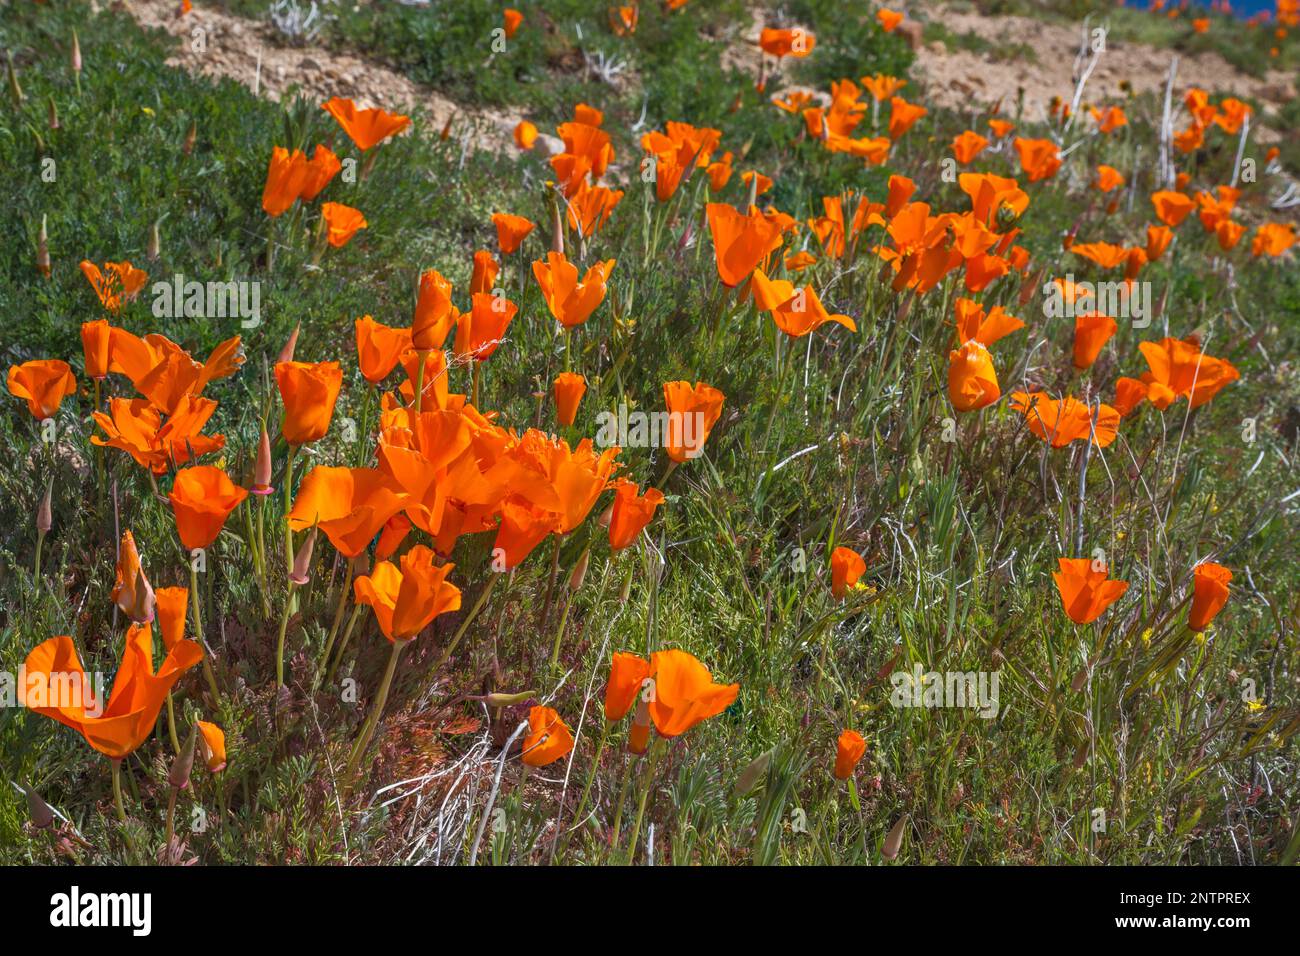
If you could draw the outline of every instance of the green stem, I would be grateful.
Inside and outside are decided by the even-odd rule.
[[[501,575],[494,573],[460,626],[431,669],[429,673],[430,678],[436,675],[453,652],[473,621],[487,601]]]
[[[417,352],[417,365],[414,389],[414,400],[413,404],[414,410],[417,415],[421,413],[422,407],[422,397],[425,367],[425,362],[426,352]]]
[[[345,798],[351,789],[352,781],[360,761],[372,738],[387,700],[399,658],[408,641],[394,641],[386,669],[370,713],[352,751],[342,782],[342,791]]]
[[[661,757],[666,747],[662,739],[656,739],[651,748],[650,755],[641,782],[641,791],[638,801],[638,808],[634,823],[626,863],[631,865],[635,856],[640,831],[653,782],[654,773]]]
[[[285,530],[285,542],[286,564],[288,573],[292,574],[294,562],[293,532],[288,522],[288,516],[292,509],[292,497],[293,493],[292,480],[294,460],[298,452],[298,446],[291,445],[287,461],[284,482]]]
[[[33,574],[35,590],[39,593],[40,585],[40,571],[44,537],[46,532],[38,531],[38,536],[36,548]]]
[[[110,759],[112,770],[112,784],[116,814],[123,831],[123,837],[131,857],[135,856],[135,848],[134,843],[127,828],[127,818],[124,807],[121,784],[121,759]]]
[[[571,594],[566,597],[561,617],[555,635],[549,664],[550,670],[554,671],[557,668],[562,639],[567,621],[573,601]]]
[[[276,650],[276,683],[277,689],[284,686],[284,653],[288,623],[291,613],[293,595],[296,585],[290,580],[287,585],[285,602],[281,617],[278,634]]]
[[[168,729],[170,740],[174,753],[180,755],[180,748],[175,721],[173,693],[170,690],[167,695],[167,709]]]
[[[332,680],[335,672],[341,664],[352,635],[357,620],[364,605],[358,604],[354,606],[344,631],[333,661],[325,670],[325,677],[326,681]],[[321,664],[327,663],[323,659]]]
[[[607,743],[610,726],[610,721],[604,720],[602,724],[602,730],[598,743],[578,805],[573,817],[574,825],[580,825],[594,782],[594,778]],[[571,829],[565,832],[558,852],[562,854],[567,847],[573,831]]]
[[[612,838],[611,853],[619,848],[621,834],[621,823],[626,795],[628,790],[634,758],[625,754],[624,763],[612,826]]]
[[[190,591],[190,604],[196,640],[204,652],[202,660],[204,673],[215,706],[219,704],[221,696],[207,652],[207,646],[203,638],[203,634],[200,607],[201,596],[199,588],[197,570],[191,558],[190,567],[191,582]]]
[[[347,578],[342,584],[333,622],[320,659],[323,666],[328,661],[341,624],[349,593],[352,589],[351,561],[349,561],[347,572]]]

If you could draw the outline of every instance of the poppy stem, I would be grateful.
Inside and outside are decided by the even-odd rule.
[[[165,836],[164,847],[165,859],[171,859],[171,848],[174,836],[174,816],[178,790],[174,787],[169,787],[169,794],[165,825]]]
[[[40,587],[40,572],[43,543],[46,533],[42,530],[38,530],[37,542],[35,552],[34,566],[33,573],[34,587],[37,593],[39,593]]]
[[[201,599],[196,566],[191,559],[190,568],[191,582],[190,589],[191,595],[190,604],[196,640],[204,651],[202,661],[204,673],[215,706],[219,704],[221,696],[209,658],[207,651],[207,645],[203,637],[201,614],[199,605]]]
[[[294,582],[289,581],[287,585],[286,598],[279,627],[276,650],[276,685],[277,689],[284,687],[284,652],[288,623],[291,613],[295,586]]]
[[[574,826],[580,825],[593,785],[595,775],[607,743],[610,724],[610,720],[603,720],[602,729],[597,746],[577,808],[573,816]],[[564,832],[558,855],[562,856],[568,845],[574,829],[570,828]]]
[[[344,582],[340,588],[340,593],[333,622],[321,656],[322,665],[328,662],[334,643],[339,631],[348,596],[351,591],[351,563],[349,560],[348,569],[348,580]]]
[[[360,434],[360,453],[358,467],[364,467],[368,458],[368,442],[370,430],[370,418],[372,404],[376,394],[376,386],[371,383],[363,400],[362,411],[362,426]]]
[[[180,747],[175,723],[174,704],[173,693],[169,691],[166,699],[169,738],[174,752],[179,755],[180,751]]]
[[[293,532],[289,522],[289,515],[292,509],[292,481],[294,461],[298,452],[298,446],[290,444],[284,479],[285,527],[285,549],[288,573],[292,575],[295,557],[293,542]]]
[[[422,351],[417,353],[417,365],[414,389],[414,401],[413,406],[414,410],[417,415],[421,413],[422,405],[422,398],[425,368],[425,360],[427,352]]]
[[[562,614],[555,635],[549,665],[550,670],[553,671],[557,668],[562,639],[572,604],[572,595],[570,592],[565,599]]]
[[[473,621],[487,601],[501,575],[495,572],[469,612],[429,672],[430,677],[435,676],[453,652]]]
[[[679,465],[680,463],[674,460],[670,460],[663,475],[653,487],[657,490],[662,491],[666,486],[668,481]]]
[[[123,837],[129,853],[133,858],[135,854],[135,846],[127,827],[127,818],[124,807],[121,784],[121,759],[110,759],[112,770],[112,785],[116,815],[123,830]]]
[[[393,641],[388,663],[369,715],[355,744],[342,780],[342,795],[345,800],[351,790],[353,778],[357,770],[359,763],[373,736],[387,699],[400,655],[409,641]]]
[[[471,398],[471,403],[475,408],[479,407],[479,399],[481,372],[481,363],[473,359]]]
[[[555,534],[554,539],[551,564],[539,627],[544,631],[549,620],[549,616],[553,602],[555,585],[558,577],[561,543],[561,535]]]
[[[638,801],[638,808],[633,828],[626,862],[630,866],[634,858],[648,800],[653,783],[654,772],[666,747],[662,739],[656,739],[652,745],[650,754],[641,780],[641,791]]]
[[[611,854],[618,849],[620,842],[621,821],[633,763],[633,759],[625,753],[618,797],[616,801],[615,812],[612,824],[612,837]]]
[[[356,622],[361,612],[362,605],[354,605],[336,652],[334,660],[325,671],[326,682],[332,679],[336,670],[341,664],[352,635]],[[322,665],[327,664],[327,658],[322,658]]]

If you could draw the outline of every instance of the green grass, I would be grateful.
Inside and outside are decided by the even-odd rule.
[[[469,39],[436,58],[437,38],[482,35],[486,4],[344,13],[327,42],[381,49],[414,77],[477,103],[521,103],[548,120],[567,118],[574,98],[607,106],[628,194],[587,256],[618,259],[608,300],[575,336],[575,363],[593,382],[572,434],[593,435],[600,409],[660,406],[663,381],[702,378],[728,395],[705,456],[678,469],[645,544],[613,557],[593,520],[568,537],[559,555],[565,573],[592,542],[592,565],[568,619],[561,681],[546,668],[552,631],[538,628],[550,541],[495,595],[437,681],[428,673],[459,619],[441,620],[405,655],[357,801],[339,806],[336,780],[388,655],[367,611],[344,666],[361,704],[343,698],[348,685],[307,692],[343,570],[324,541],[290,638],[291,692],[277,711],[270,679],[280,591],[265,614],[237,514],[213,550],[203,582],[207,639],[216,647],[225,700],[211,708],[196,670],[176,693],[178,714],[215,720],[226,730],[232,763],[219,779],[200,771],[180,800],[181,821],[204,809],[206,828],[187,832],[188,852],[203,862],[374,862],[468,858],[503,742],[527,708],[490,713],[467,696],[533,690],[575,728],[588,705],[562,816],[568,826],[591,761],[611,651],[683,647],[742,690],[735,706],[672,743],[647,806],[659,863],[878,863],[889,830],[906,817],[902,863],[1233,863],[1283,860],[1297,817],[1296,501],[1279,502],[1296,487],[1300,282],[1293,265],[1232,256],[1231,286],[1223,258],[1189,221],[1174,255],[1143,273],[1168,304],[1151,329],[1122,328],[1089,373],[1069,370],[1069,330],[1004,282],[985,293],[1031,326],[994,349],[1005,393],[1026,369],[1046,389],[1111,397],[1114,378],[1143,371],[1137,342],[1196,330],[1243,378],[1189,418],[1184,403],[1126,419],[1119,442],[1087,459],[1086,501],[1077,509],[1081,446],[1048,452],[1004,403],[960,420],[957,443],[943,441],[952,287],[907,305],[878,281],[875,257],[819,264],[808,276],[828,306],[858,320],[857,335],[830,325],[791,346],[751,307],[732,308],[712,335],[718,291],[697,178],[665,209],[636,181],[632,125],[646,100],[648,126],[672,119],[721,124],[724,147],[778,181],[767,201],[803,219],[820,213],[820,197],[853,187],[883,198],[888,171],[910,174],[937,210],[968,208],[937,165],[968,119],[933,109],[900,143],[887,169],[866,168],[800,137],[800,121],[761,103],[751,77],[729,76],[700,51],[737,5],[693,3],[671,19],[650,3],[627,50],[637,83],[603,100],[562,65],[587,5],[542,3],[553,27],[522,33],[512,82]],[[416,133],[386,144],[365,182],[332,182],[322,197],[362,208],[371,226],[317,269],[281,220],[275,271],[266,272],[267,223],[259,193],[273,144],[329,142],[345,157],[354,151],[314,102],[283,108],[165,67],[164,44],[119,15],[28,5],[6,9],[0,43],[13,53],[27,102],[0,106],[0,165],[17,171],[13,200],[0,208],[0,310],[6,317],[3,362],[61,356],[80,369],[79,324],[100,312],[77,261],[128,258],[157,277],[260,278],[265,323],[154,319],[145,295],[117,319],[135,332],[160,331],[201,357],[229,335],[244,334],[247,365],[211,391],[231,476],[247,474],[273,356],[300,322],[299,359],[340,359],[347,377],[331,434],[311,449],[313,464],[357,461],[340,419],[363,417],[351,322],[361,314],[405,325],[418,271],[435,266],[464,290],[473,249],[491,246],[490,213],[507,209],[545,224],[545,166],[532,156],[461,154],[416,118]],[[187,580],[169,514],[125,455],[108,454],[106,491],[97,488],[86,383],[59,413],[59,447],[45,448],[21,403],[6,396],[0,428],[0,669],[15,671],[33,646],[56,633],[73,635],[89,668],[112,673],[125,627],[109,603],[116,527],[133,528],[155,588]],[[0,862],[54,862],[54,841],[23,829],[25,806],[10,781],[36,788],[87,840],[83,863],[131,860],[112,812],[108,765],[73,732],[24,710],[0,709]],[[1060,235],[1081,217],[1080,239],[1141,242],[1156,105],[1147,97],[1127,104],[1133,126],[1109,141],[1091,140],[1053,182],[1033,185],[1021,240],[1051,273],[1100,278],[1061,250]],[[534,282],[521,273],[546,240],[535,234],[502,275],[522,314],[484,372],[482,403],[513,428],[553,422],[534,397],[566,362]],[[818,34],[818,50],[791,77],[810,82],[907,68],[901,42],[821,1],[786,5]],[[511,759],[498,802],[508,826],[487,828],[479,862],[550,860],[565,762],[534,772],[523,792]],[[1085,554],[1100,546],[1131,591],[1096,627],[1075,628],[1062,613],[1049,573],[1082,533]],[[1002,711],[991,721],[962,709],[894,709],[888,672],[1000,670]],[[1212,551],[1235,571],[1231,601],[1205,642],[1143,637],[1185,594],[1190,566]],[[129,829],[143,859],[160,847],[170,749],[165,723],[125,765]],[[593,826],[578,829],[558,862],[601,862],[623,768],[619,727],[595,780]],[[1104,162],[1139,172],[1136,208],[1107,218],[1073,172]],[[832,603],[826,555],[841,543],[865,555],[871,593]],[[854,726],[870,743],[852,795],[831,779],[835,735]],[[488,579],[488,535],[460,541],[454,578],[471,602]],[[52,477],[55,519],[35,588],[33,513]],[[643,485],[663,474],[660,451],[628,448],[620,458]],[[1197,186],[1222,182],[1232,148],[1215,146],[1199,158]],[[401,786],[427,799],[369,803],[378,788],[433,772],[444,775]],[[35,237],[45,216],[54,268],[48,281],[34,271]],[[79,95],[65,64],[74,24],[87,62]],[[1015,176],[1012,156],[988,154],[976,167]],[[1254,680],[1267,707],[1254,713],[1241,702],[1243,681]],[[144,258],[153,222],[164,237],[158,262]],[[1173,664],[1156,684],[1144,678],[1168,650]],[[45,127],[47,97],[57,102],[62,129]],[[447,797],[441,840],[424,841]],[[55,183],[38,178],[42,158],[56,160]],[[719,200],[744,201],[738,175]],[[1244,418],[1258,422],[1255,443],[1242,442]],[[191,122],[198,130],[191,156],[180,149]]]

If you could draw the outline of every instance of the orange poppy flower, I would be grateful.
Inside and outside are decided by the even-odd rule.
[[[1073,349],[1073,366],[1080,370],[1088,368],[1095,362],[1103,346],[1118,331],[1118,324],[1112,317],[1096,312],[1087,312],[1076,315]]]
[[[564,372],[559,374],[555,380],[553,389],[558,423],[563,426],[571,426],[574,422],[579,405],[587,387],[586,378],[580,374],[571,372]]]
[[[901,89],[907,85],[907,81],[885,74],[878,73],[870,77],[861,77],[861,84],[871,95],[875,101],[880,102],[890,98]]]
[[[994,133],[995,136],[1000,139],[1006,136],[1016,128],[1015,124],[1003,119],[994,117],[987,120],[987,124]]]
[[[503,340],[507,328],[518,312],[518,307],[507,299],[485,292],[478,292],[473,295],[471,311],[460,314],[457,320],[454,348],[456,355],[461,358],[469,358],[482,363],[495,352]]]
[[[548,765],[568,755],[573,750],[574,740],[569,729],[554,709],[539,705],[531,708],[528,714],[529,729],[522,744],[521,760],[526,766],[539,767]]]
[[[876,18],[885,33],[890,33],[900,25],[904,19],[904,14],[886,8],[882,8],[876,12]]]
[[[1157,218],[1168,227],[1176,228],[1197,206],[1193,199],[1179,192],[1167,191],[1160,191],[1152,194],[1151,199]]]
[[[1112,604],[1126,592],[1128,585],[1126,581],[1108,579],[1108,572],[1104,565],[1098,570],[1090,559],[1058,559],[1059,571],[1052,573],[1066,613],[1074,623],[1082,625],[1093,622]]]
[[[843,547],[836,547],[831,554],[830,563],[832,582],[832,594],[838,600],[842,600],[851,589],[855,588],[866,569],[865,561],[856,551]]]
[[[522,242],[535,228],[535,223],[524,217],[503,213],[494,213],[491,219],[496,228],[499,248],[503,255],[513,254],[519,247]]]
[[[1104,134],[1108,134],[1128,124],[1127,117],[1122,108],[1115,106],[1108,106],[1101,110],[1093,109],[1092,114],[1098,125],[1098,131]]]
[[[1127,377],[1120,377],[1116,383],[1116,397],[1114,406],[1122,417],[1126,417],[1143,401],[1147,398],[1148,386],[1140,380]]]
[[[363,152],[407,128],[411,122],[408,116],[389,113],[381,109],[357,109],[352,100],[335,97],[321,105],[323,109],[333,117],[356,146]]]
[[[1022,215],[1029,205],[1029,196],[1019,186],[1015,179],[991,174],[961,173],[958,178],[959,188],[971,198],[973,217],[986,225],[992,225],[996,217],[1000,217],[1005,209],[1016,217]]]
[[[417,303],[412,324],[412,345],[418,351],[428,351],[441,348],[456,322],[458,312],[451,301],[452,284],[437,271],[432,269],[421,273]]]
[[[864,755],[867,747],[866,742],[862,736],[852,729],[844,729],[838,738],[834,775],[836,779],[843,780],[852,776],[854,770]]]
[[[200,432],[217,408],[216,401],[184,394],[164,424],[160,412],[146,399],[114,398],[110,400],[107,413],[96,411],[93,416],[106,435],[105,440],[93,434],[90,441],[99,446],[116,448],[130,454],[138,464],[149,469],[156,475],[162,475],[171,467],[179,466],[197,457],[221,449],[226,443],[223,435],[204,435]]]
[[[519,148],[525,150],[531,150],[535,144],[539,134],[537,127],[531,121],[523,120],[515,126],[512,137]]]
[[[1218,111],[1212,122],[1229,135],[1237,135],[1247,117],[1253,114],[1252,108],[1242,101],[1234,97],[1228,97],[1223,99],[1219,105]]]
[[[639,18],[639,10],[636,4],[610,7],[608,13],[611,30],[618,36],[628,36],[635,32]]]
[[[514,570],[558,525],[560,517],[556,512],[544,510],[522,499],[507,498],[502,504],[500,511],[500,523],[493,547],[494,554],[500,557],[504,570]]]
[[[714,683],[709,671],[701,662],[687,652],[675,650],[655,651],[650,659],[655,682],[654,694],[649,703],[650,716],[659,734],[664,737],[674,737],[686,732],[699,723],[726,710],[738,697],[739,684],[722,685]]]
[[[769,309],[775,323],[780,330],[792,338],[797,338],[808,334],[828,322],[834,322],[853,332],[857,329],[855,322],[848,315],[828,313],[814,289],[809,285],[795,291],[791,285],[790,293],[783,300]],[[762,282],[776,287],[776,283],[769,283],[761,269],[756,269],[754,273],[754,283],[756,290]],[[781,286],[790,286],[788,282]]]
[[[291,151],[277,145],[273,149],[266,176],[262,199],[262,208],[270,216],[274,218],[283,214],[298,200],[310,183],[314,182],[317,174],[310,166],[305,154],[300,150]]]
[[[214,723],[203,721],[196,721],[196,726],[199,732],[198,741],[202,749],[202,756],[210,772],[219,773],[227,767],[227,756],[224,732]]]
[[[784,264],[787,270],[791,272],[800,272],[816,264],[818,260],[816,257],[806,250],[802,250],[784,259]]]
[[[168,587],[158,589],[156,593],[156,603],[157,617],[165,651],[169,651],[184,638],[189,590],[185,587]]]
[[[633,544],[652,519],[656,510],[666,499],[657,488],[648,488],[643,497],[638,495],[638,488],[635,482],[623,479],[615,483],[615,496],[610,515],[608,533],[611,550],[617,552]]]
[[[951,150],[956,161],[963,165],[969,164],[973,159],[989,145],[989,140],[971,130],[966,130],[953,139],[951,146]]]
[[[1059,400],[1050,399],[1044,392],[1013,392],[1011,398],[1012,409],[1023,413],[1029,430],[1037,437],[1050,443],[1053,448],[1060,448],[1076,440],[1091,440],[1096,447],[1104,448],[1109,446],[1118,434],[1119,412],[1109,405],[1099,404],[1096,411],[1077,399],[1068,396]]]
[[[1190,629],[1199,632],[1205,630],[1226,604],[1229,596],[1229,584],[1233,576],[1228,568],[1213,562],[1203,562],[1194,568],[1194,593],[1188,619]]]
[[[148,279],[146,272],[133,266],[129,261],[115,262],[106,262],[102,268],[88,260],[83,260],[80,264],[81,271],[91,285],[105,310],[115,313],[119,311],[122,304],[132,301],[144,287]]]
[[[1225,219],[1217,225],[1215,230],[1217,242],[1223,251],[1228,251],[1235,247],[1245,232],[1245,226],[1229,219]]]
[[[721,391],[699,381],[692,385],[684,380],[664,383],[664,392],[666,407],[670,414],[670,424],[666,451],[672,461],[682,463],[700,455],[709,434],[720,417],[725,398]]]
[[[782,245],[782,228],[753,209],[749,215],[740,214],[732,205],[710,203],[705,207],[715,252],[715,259],[720,279],[727,287],[734,287],[744,282],[767,256]]]
[[[411,329],[407,328],[393,328],[380,324],[367,315],[355,320],[356,342],[359,366],[364,378],[372,384],[377,384],[387,377],[397,365],[402,353],[412,347]]]
[[[354,580],[354,592],[356,603],[371,606],[381,631],[390,642],[412,640],[440,614],[458,610],[461,605],[461,591],[445,579],[454,567],[451,563],[434,566],[434,551],[423,545],[415,545],[400,558],[400,568],[387,561],[378,561],[369,575],[359,576]]]
[[[1105,242],[1083,243],[1071,243],[1069,251],[1095,263],[1104,269],[1114,268],[1125,263],[1128,258],[1129,250],[1125,247]]]
[[[916,121],[927,114],[928,110],[921,106],[909,103],[900,97],[896,96],[890,99],[891,110],[888,128],[888,135],[891,141],[896,141],[912,127]]]
[[[580,282],[578,278],[578,268],[561,253],[548,252],[545,260],[538,260],[533,263],[534,275],[552,315],[567,329],[583,324],[605,298],[609,277],[615,265],[614,259],[598,262],[589,268]]]
[[[1278,257],[1284,254],[1297,240],[1295,228],[1292,224],[1266,223],[1258,227],[1252,241],[1252,255],[1258,257],[1265,255],[1272,257]]]
[[[1174,233],[1168,226],[1160,225],[1147,225],[1147,242],[1145,250],[1148,261],[1157,261],[1168,248],[1173,239]]]
[[[391,517],[406,506],[408,498],[390,477],[377,469],[317,466],[307,473],[298,488],[296,497],[287,518],[290,529],[296,532],[318,526],[339,552],[350,559],[362,554]]]
[[[1238,371],[1228,361],[1203,354],[1196,342],[1167,338],[1157,342],[1143,342],[1138,345],[1150,370],[1140,376],[1148,388],[1147,398],[1162,412],[1177,398],[1187,397],[1193,409],[1211,400],[1225,386],[1240,377]]]
[[[1012,143],[1019,156],[1022,168],[1031,182],[1039,181],[1054,176],[1062,164],[1059,154],[1059,147],[1049,139],[1030,139],[1018,137]]]
[[[109,370],[110,354],[111,328],[106,318],[83,323],[81,327],[81,336],[83,347],[85,372],[88,377],[99,380],[106,378]]]
[[[473,256],[472,274],[470,288],[471,296],[481,293],[492,293],[500,267],[489,250],[477,250]]]
[[[92,748],[114,760],[121,760],[141,746],[152,733],[167,695],[184,672],[202,660],[202,651],[194,641],[182,640],[169,650],[158,670],[154,672],[152,635],[149,625],[132,625],[126,637],[123,655],[106,705],[94,699],[91,681],[85,674],[71,637],[59,636],[47,640],[29,652],[24,667],[25,679],[19,686],[20,702],[32,711],[52,718],[79,732]]]
[[[64,398],[76,392],[76,380],[69,365],[61,360],[35,360],[10,367],[7,377],[7,386],[11,394],[26,401],[28,409],[33,417],[42,421],[53,417],[57,412]]]
[[[156,603],[155,592],[144,574],[140,557],[131,530],[126,530],[123,535],[118,550],[115,582],[110,594],[110,600],[135,624],[148,624],[154,620]]]
[[[948,384],[949,397],[955,409],[960,412],[974,411],[991,405],[999,399],[1001,393],[991,355],[986,347],[979,341],[972,339],[962,344],[960,348],[949,353]]]
[[[570,228],[578,231],[580,235],[586,237],[592,235],[605,225],[614,209],[624,196],[624,190],[612,190],[602,186],[592,186],[584,181],[574,195],[569,199],[567,207],[567,220]]]
[[[320,440],[328,430],[342,384],[342,370],[338,362],[307,363],[299,362],[279,362],[274,367],[275,376],[284,407],[284,416],[281,428],[282,435],[289,444],[297,446]]]
[[[958,341],[963,344],[973,340],[987,347],[991,346],[1001,339],[1025,327],[1025,322],[1009,314],[999,305],[995,305],[987,313],[980,303],[963,297],[959,297],[955,300],[954,307]]]
[[[317,144],[312,158],[306,162],[307,171],[298,198],[307,201],[313,200],[342,168],[341,162],[333,152],[322,144]]]
[[[622,720],[628,713],[640,694],[645,680],[651,675],[651,663],[638,655],[624,652],[615,652],[612,657],[609,681],[606,686],[604,701],[604,711],[606,720],[612,722]]]
[[[806,57],[815,48],[816,38],[812,33],[801,28],[782,29],[764,28],[760,34],[759,45],[764,52],[779,59],[789,56],[799,58]]]
[[[771,178],[755,171],[751,170],[743,173],[741,177],[742,181],[747,187],[751,187],[755,196],[761,195],[767,192],[772,188],[774,182]]]
[[[503,12],[503,22],[506,38],[513,38],[518,28],[522,24],[524,18],[521,12],[512,8],[506,8]]]
[[[1202,34],[1207,32],[1211,23],[1208,18],[1197,18],[1192,20],[1192,25],[1195,32],[1199,34]]]
[[[1098,175],[1095,184],[1097,189],[1104,194],[1125,185],[1125,177],[1117,169],[1107,165],[1098,165],[1097,169]]]
[[[368,222],[359,210],[339,203],[327,202],[321,205],[321,214],[325,224],[327,240],[331,247],[340,248],[346,245],[357,231],[368,227]]]
[[[449,405],[449,381],[447,356],[441,348],[424,352],[409,350],[400,357],[400,362],[408,378],[400,384],[399,391],[404,401],[413,405],[415,393],[415,383],[423,361],[423,373],[421,399],[421,408],[425,410],[444,409]]]
[[[788,91],[784,96],[777,95],[770,98],[770,102],[779,109],[788,113],[798,113],[812,101],[814,95],[810,92],[801,90]],[[727,162],[731,162],[728,157]]]
[[[248,491],[235,485],[221,469],[213,466],[193,466],[177,471],[169,498],[182,544],[188,550],[208,548],[218,536],[227,518],[247,497]]]

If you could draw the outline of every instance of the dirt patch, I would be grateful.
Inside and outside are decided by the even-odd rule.
[[[142,26],[161,29],[177,38],[177,46],[167,64],[201,76],[232,79],[274,101],[295,87],[304,95],[323,101],[335,96],[353,99],[361,108],[380,107],[392,111],[423,111],[437,130],[452,119],[452,136],[466,137],[472,146],[492,150],[511,148],[513,130],[524,114],[511,110],[469,110],[436,92],[421,86],[379,62],[317,46],[290,47],[280,43],[274,26],[197,5],[186,16],[178,17],[176,0],[136,0],[124,6]],[[195,43],[194,30],[202,30],[202,44]]]
[[[1081,41],[1081,29],[1017,16],[990,17],[971,12],[956,12],[939,4],[925,10],[930,20],[941,23],[954,35],[972,34],[996,46],[1025,45],[1034,51],[1034,62],[1021,59],[998,61],[989,54],[960,49],[946,49],[942,43],[932,43],[918,50],[916,72],[928,88],[928,101],[958,110],[1002,101],[1004,109],[1013,108],[1022,89],[1026,120],[1046,120],[1053,96],[1068,100],[1075,90],[1074,68]],[[1127,97],[1120,85],[1126,82],[1137,93],[1164,89],[1173,50],[1109,40],[1107,49],[1088,82],[1083,98],[1091,103],[1121,102]],[[1292,77],[1283,71],[1269,71],[1262,79],[1241,73],[1216,53],[1179,56],[1174,95],[1180,97],[1191,86],[1253,98],[1271,104],[1283,103],[1296,96]],[[1268,130],[1259,130],[1258,141],[1266,142],[1277,137]]]

